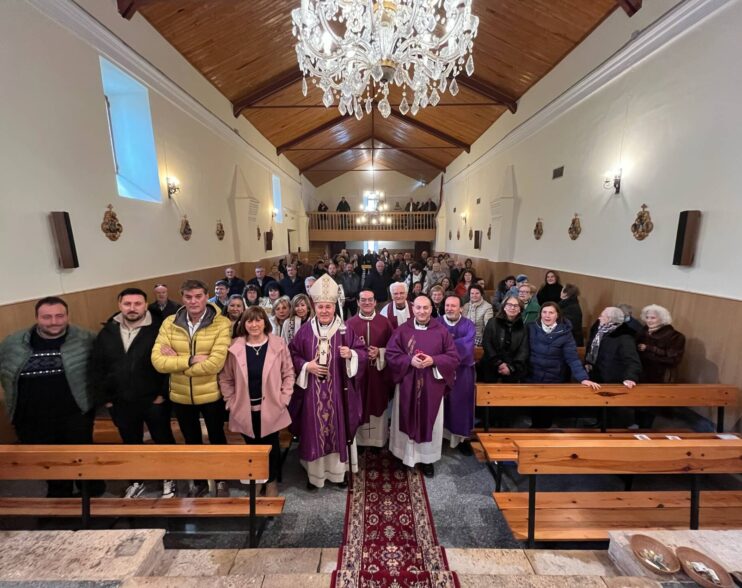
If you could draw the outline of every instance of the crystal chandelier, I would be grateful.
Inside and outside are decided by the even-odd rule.
[[[380,113],[385,119],[392,113],[388,97],[390,83],[403,89],[399,110],[405,116],[409,111],[415,116],[421,108],[437,105],[447,88],[454,97],[459,91],[456,77],[463,69],[470,77],[474,70],[472,54],[473,40],[477,33],[479,18],[471,14],[471,0],[301,0],[301,6],[292,11],[293,34],[297,39],[296,51],[299,65],[303,73],[302,92],[305,97],[308,91],[307,76],[323,91],[323,104],[329,108],[337,98],[340,115],[354,115],[359,121],[365,114],[371,114],[375,99]],[[408,89],[413,95],[408,98]]]

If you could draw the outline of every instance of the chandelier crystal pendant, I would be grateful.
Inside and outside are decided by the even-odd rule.
[[[474,71],[472,51],[479,21],[471,12],[471,0],[301,0],[301,6],[292,11],[293,34],[297,39],[296,50],[298,62],[303,74],[302,92],[305,97],[308,92],[307,76],[323,91],[323,104],[329,108],[337,101],[341,115],[355,116],[359,120],[366,114],[371,114],[374,100],[381,115],[386,118],[392,113],[388,97],[390,83],[403,89],[399,110],[405,116],[409,111],[415,116],[420,109],[437,105],[447,88],[453,97],[459,92],[456,76],[463,70],[470,77]]]

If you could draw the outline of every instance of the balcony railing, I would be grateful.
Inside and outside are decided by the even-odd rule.
[[[309,220],[310,239],[312,232],[344,231],[359,231],[365,234],[371,231],[375,233],[399,233],[405,231],[436,231],[436,212],[393,212],[375,213],[353,212],[308,212]]]

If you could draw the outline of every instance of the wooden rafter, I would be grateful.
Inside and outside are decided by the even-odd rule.
[[[474,76],[470,77],[463,75],[456,78],[458,85],[468,88],[494,101],[507,107],[514,114],[517,110],[517,100],[502,90],[488,83],[480,78]]]
[[[287,87],[296,83],[302,79],[302,73],[298,68],[294,67],[276,76],[263,86],[238,99],[233,102],[233,113],[235,117],[239,116],[242,111],[253,106],[258,102],[267,98],[273,95]]]
[[[302,174],[307,171],[311,171],[317,166],[330,160],[346,151],[360,149],[371,149],[371,147],[364,148],[359,146],[363,143],[373,138],[370,135],[362,140],[354,140],[345,145],[332,148],[333,152],[308,166],[299,170]],[[321,171],[323,170],[313,170],[315,171]]]
[[[642,5],[642,0],[617,0],[617,4],[624,10],[629,17],[631,17],[635,14],[641,9]]]
[[[122,17],[128,20],[131,20],[141,4],[141,0],[117,0],[117,5],[118,11]]]
[[[397,109],[393,108],[391,110],[391,115],[413,127],[465,151],[469,154],[471,146],[467,143],[456,138],[435,128],[425,124],[411,116],[402,115]]]
[[[376,138],[375,141],[383,142],[388,145],[393,149],[398,151],[420,162],[441,172],[445,172],[445,168],[440,166],[440,165],[430,161],[428,159],[411,152],[406,148],[396,146],[393,142]],[[375,146],[374,149],[378,149]]]
[[[319,134],[340,124],[347,121],[355,120],[346,116],[338,116],[311,130],[292,140],[280,145],[276,148],[277,154],[280,155],[287,149],[299,144],[304,141]]]

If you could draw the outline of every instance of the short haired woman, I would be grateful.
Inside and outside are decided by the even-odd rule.
[[[479,376],[482,381],[490,383],[503,382],[512,383],[520,381],[527,375],[529,350],[527,329],[522,320],[521,315],[523,308],[522,302],[517,297],[508,297],[503,300],[500,311],[486,325],[482,339],[483,355],[478,366]]]
[[[289,317],[291,308],[291,303],[288,296],[281,296],[273,302],[272,309],[272,315],[270,319],[273,334],[281,337],[282,328],[286,321]]]
[[[522,316],[524,324],[529,324],[538,320],[541,308],[534,294],[536,293],[536,288],[532,284],[522,283],[518,287],[518,297],[524,305]]]
[[[440,316],[444,316],[445,292],[443,288],[440,284],[433,285],[430,290],[429,295],[433,304],[432,313],[432,317],[436,318]]]
[[[229,411],[229,430],[241,433],[247,445],[270,445],[269,464],[269,474],[265,491],[266,496],[278,496],[277,479],[280,469],[279,431],[291,423],[288,407],[293,391],[295,376],[292,362],[287,345],[283,339],[272,334],[267,314],[260,306],[254,306],[247,309],[239,322],[238,335],[229,347],[225,364],[218,378],[221,391]]]
[[[462,315],[474,323],[476,329],[475,344],[477,346],[481,345],[484,328],[493,316],[493,309],[491,304],[484,299],[484,290],[479,284],[472,284],[469,289],[469,301],[464,306],[462,310]]]
[[[624,314],[618,307],[606,307],[600,314],[597,324],[592,327],[586,349],[586,367],[594,381],[601,383],[621,383],[628,388],[633,388],[639,380],[641,375],[641,363],[637,352],[633,333],[624,322]]]
[[[250,284],[245,287],[244,294],[245,303],[248,308],[254,306],[258,306],[260,303],[260,291],[259,287],[253,284]]]

